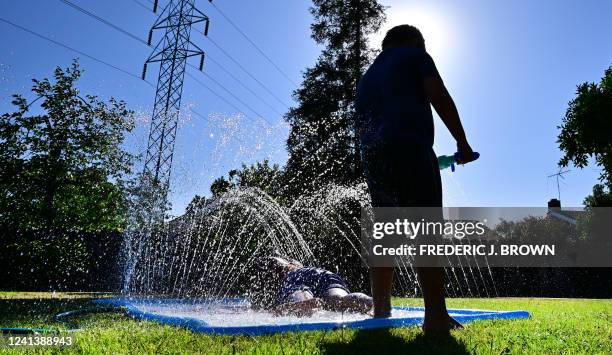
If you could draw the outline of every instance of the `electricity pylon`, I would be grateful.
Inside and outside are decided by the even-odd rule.
[[[144,65],[142,76],[144,81],[148,63],[160,63],[153,113],[151,121],[142,182],[145,193],[149,194],[149,205],[158,212],[151,219],[158,221],[162,219],[167,203],[174,148],[179,116],[184,76],[188,57],[200,56],[199,70],[202,70],[204,62],[204,51],[190,41],[191,26],[197,23],[204,23],[204,35],[208,35],[209,18],[194,6],[195,0],[169,0],[150,30],[148,41],[150,46],[154,30],[164,29],[164,36],[156,45]],[[157,13],[158,1],[155,0],[153,11]]]

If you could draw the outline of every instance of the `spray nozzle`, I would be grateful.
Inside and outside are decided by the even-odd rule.
[[[451,171],[454,172],[455,170],[455,164],[460,163],[458,162],[462,161],[460,152],[457,152],[452,155],[447,155],[439,156],[438,159],[439,169],[442,170],[451,167]],[[481,155],[477,152],[473,152],[473,154],[474,160],[478,159]]]

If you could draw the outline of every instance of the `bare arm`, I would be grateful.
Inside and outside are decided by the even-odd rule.
[[[455,103],[440,78],[436,76],[432,76],[424,79],[424,86],[426,95],[434,108],[456,141],[458,149],[462,157],[462,163],[467,163],[474,160],[473,152],[467,140]]]

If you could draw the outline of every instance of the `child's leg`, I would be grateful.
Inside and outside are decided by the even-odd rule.
[[[362,313],[367,313],[371,311],[373,306],[373,302],[371,297],[366,295],[362,293],[351,293],[344,297],[343,300],[346,307],[346,310],[351,311]]]
[[[311,316],[315,310],[321,307],[323,302],[319,299],[314,297],[311,291],[307,290],[297,290],[290,295],[285,299],[285,303],[275,306],[271,311],[277,315],[293,315],[301,317],[306,316]]]
[[[425,306],[425,311],[423,328],[426,332],[441,333],[447,333],[451,329],[459,329],[464,327],[449,315],[446,306],[444,294],[443,277],[443,269],[439,267],[416,267],[421,284]]]
[[[310,290],[297,290],[290,294],[285,300],[285,302],[289,303],[294,302],[301,302],[315,298]]]
[[[371,290],[374,302],[374,317],[378,318],[391,316],[391,291],[393,283],[394,269],[391,267],[370,267],[370,278]]]
[[[332,288],[328,289],[324,298],[325,304],[327,308],[333,311],[338,311],[342,312],[347,311],[365,313],[369,312],[372,308],[372,298],[362,293],[349,293],[345,290],[341,288]]]

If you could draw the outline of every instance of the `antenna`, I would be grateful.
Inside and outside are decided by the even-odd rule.
[[[556,179],[557,188],[558,192],[558,198],[559,202],[561,200],[560,195],[560,179],[563,180],[565,179],[563,175],[571,171],[571,170],[568,169],[564,170],[561,167],[558,172],[547,176],[547,178],[551,178],[555,177]]]

